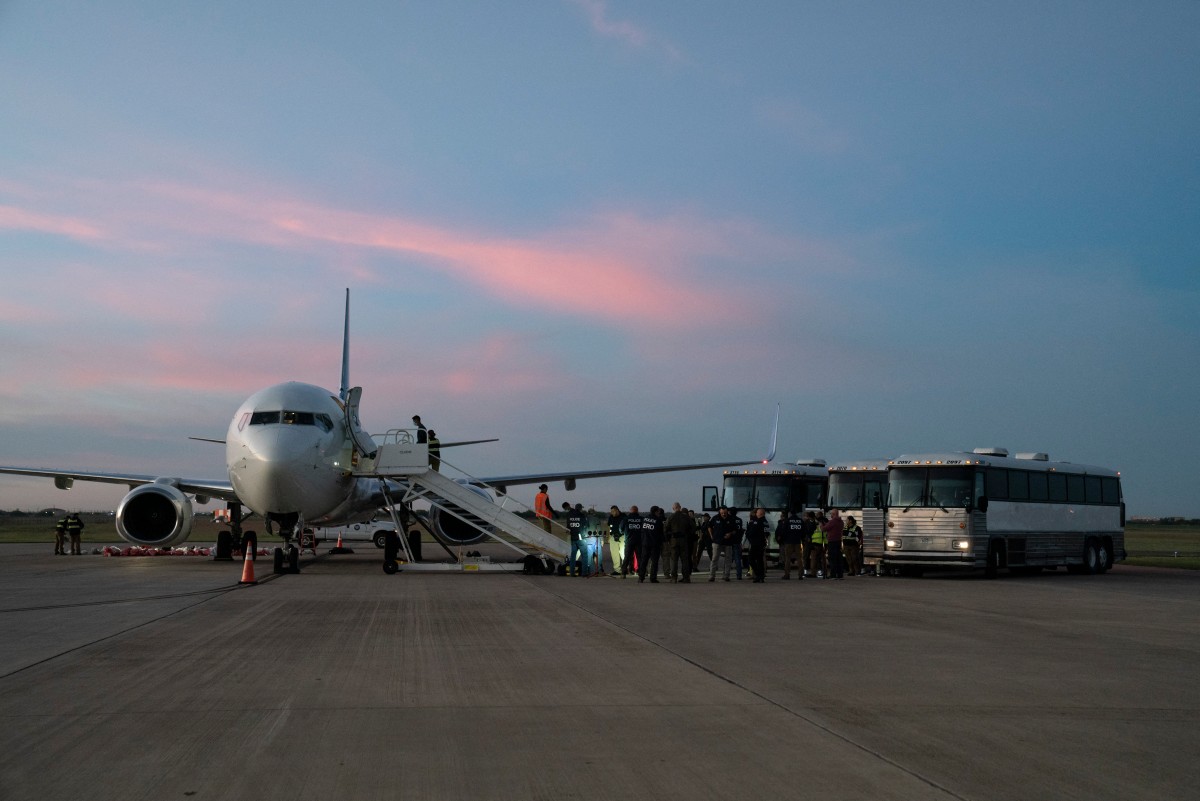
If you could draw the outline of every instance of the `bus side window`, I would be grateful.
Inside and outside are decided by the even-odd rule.
[[[1067,475],[1067,499],[1069,503],[1086,503],[1085,498],[1084,477],[1080,475]]]
[[[1008,491],[1008,471],[1000,468],[989,468],[987,472],[987,496],[992,500],[1007,500],[1009,496]]]
[[[1029,494],[1028,474],[1024,471],[1018,470],[1012,470],[1008,472],[1008,481],[1009,499],[1014,500],[1028,500]]]
[[[1102,493],[1102,483],[1100,477],[1092,476],[1085,477],[1085,490],[1086,502],[1090,504],[1100,504],[1103,502]]]
[[[1102,478],[1102,487],[1103,503],[1106,505],[1111,505],[1115,506],[1120,504],[1120,493],[1119,480],[1116,478]]]
[[[1066,502],[1067,498],[1067,483],[1065,474],[1052,473],[1048,475],[1049,495],[1049,501],[1060,503]]]
[[[1043,502],[1048,501],[1048,487],[1047,474],[1043,473],[1029,473],[1029,500]]]

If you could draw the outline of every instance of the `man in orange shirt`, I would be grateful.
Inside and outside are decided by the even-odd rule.
[[[539,486],[539,491],[535,498],[535,502],[534,509],[538,522],[547,533],[551,533],[551,521],[554,517],[554,513],[549,500],[548,491],[548,487],[545,483]]]

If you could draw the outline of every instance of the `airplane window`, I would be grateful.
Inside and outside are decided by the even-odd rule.
[[[280,411],[259,411],[253,413],[250,420],[250,425],[263,425],[277,423],[280,421]]]
[[[314,414],[310,412],[288,411],[282,411],[282,423],[292,425],[315,425],[314,418]]]

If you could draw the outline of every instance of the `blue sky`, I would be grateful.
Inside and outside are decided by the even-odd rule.
[[[1130,514],[1200,516],[1196,491],[1200,273],[1200,6],[1192,2],[1007,4],[674,3],[579,0],[504,3],[46,2],[0,3],[0,463],[221,477],[223,451],[184,438],[221,435],[239,402],[260,387],[289,378],[337,388],[343,287],[353,289],[353,380],[364,385],[363,422],[378,432],[420,413],[446,439],[501,436],[502,443],[446,453],[449,460],[479,475],[752,457],[764,451],[773,404],[782,403],[781,458],[847,459],[994,445],[1122,470]],[[590,482],[552,497],[587,503],[694,503],[715,472]],[[47,482],[0,478],[0,507],[115,506],[120,489],[77,487],[66,496]]]

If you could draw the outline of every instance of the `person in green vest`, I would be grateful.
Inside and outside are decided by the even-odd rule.
[[[809,548],[809,561],[810,575],[819,578],[825,578],[825,547],[827,543],[826,535],[819,524],[824,522],[822,515],[816,519],[818,524],[812,532]]]

